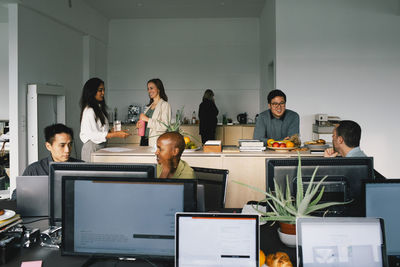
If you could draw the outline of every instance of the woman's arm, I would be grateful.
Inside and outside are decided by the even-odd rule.
[[[100,127],[97,123],[95,119],[95,114],[93,109],[91,108],[85,108],[85,109],[82,115],[81,126],[80,134],[80,138],[83,143],[85,143],[90,140],[95,143],[97,144],[102,143],[106,141],[106,137],[108,133],[108,127]]]

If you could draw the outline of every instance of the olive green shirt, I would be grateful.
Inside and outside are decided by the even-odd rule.
[[[181,160],[180,161],[176,170],[172,178],[178,178],[176,179],[183,178],[189,178],[193,179],[196,178],[193,170],[185,161]],[[162,172],[162,166],[159,164],[157,164],[157,178],[160,177],[160,176]]]

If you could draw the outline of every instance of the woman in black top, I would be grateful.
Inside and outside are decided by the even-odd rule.
[[[200,123],[199,132],[201,136],[203,145],[207,140],[215,140],[215,135],[217,123],[217,116],[219,112],[215,104],[213,91],[211,89],[207,89],[204,94],[203,98],[203,102],[199,105],[199,117]]]

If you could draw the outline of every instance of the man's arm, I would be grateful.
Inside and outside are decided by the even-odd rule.
[[[266,126],[264,120],[261,116],[261,113],[257,120],[253,135],[253,139],[263,141],[265,146],[266,144],[267,146],[267,139],[268,139],[266,135]]]
[[[300,122],[299,115],[295,112],[294,111],[289,122],[288,129],[287,137],[290,137],[296,134],[300,134],[299,127]]]

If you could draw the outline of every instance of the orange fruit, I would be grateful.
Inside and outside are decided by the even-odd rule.
[[[188,143],[192,140],[187,136],[185,136],[184,139],[186,145]]]
[[[266,260],[266,257],[263,251],[261,250],[260,249],[259,261],[259,265],[260,267],[264,265]]]
[[[286,147],[294,147],[295,146],[293,142],[289,141],[286,142]]]
[[[275,140],[271,138],[272,139],[268,139],[267,141],[267,145],[269,146],[273,146],[272,145],[275,141]]]

